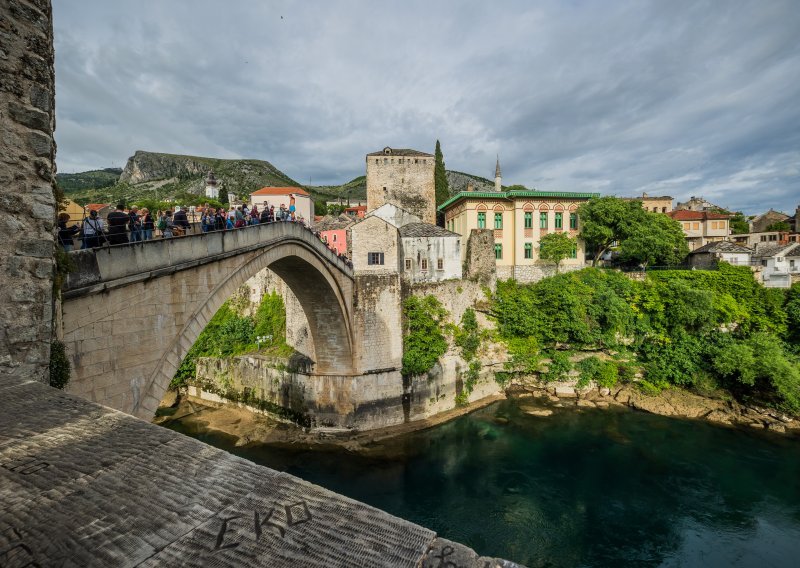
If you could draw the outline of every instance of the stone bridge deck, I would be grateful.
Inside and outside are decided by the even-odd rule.
[[[324,567],[345,566],[467,567],[518,566],[512,562],[482,557],[463,546],[440,538],[432,531],[287,475],[252,463],[185,436],[32,381],[0,377],[0,566],[12,568],[27,566],[282,566]]]
[[[203,233],[166,239],[156,238],[148,241],[108,246],[86,251],[76,251],[70,254],[76,268],[68,275],[63,290],[63,297],[67,299],[137,282],[189,269],[261,249],[277,242],[298,242],[310,247],[346,277],[353,279],[353,270],[308,229],[296,223],[276,222],[232,230]]]

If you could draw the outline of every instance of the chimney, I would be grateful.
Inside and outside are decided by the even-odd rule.
[[[474,192],[474,186],[472,182],[473,181],[468,181],[466,189],[467,192]]]

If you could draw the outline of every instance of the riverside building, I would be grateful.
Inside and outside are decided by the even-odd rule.
[[[514,278],[523,282],[536,281],[554,271],[554,265],[539,260],[539,241],[544,235],[554,232],[565,232],[571,237],[576,237],[579,231],[578,206],[594,197],[599,197],[598,193],[526,190],[498,191],[500,174],[499,161],[496,170],[496,191],[463,191],[453,196],[438,208],[444,213],[447,229],[468,238],[473,229],[489,229],[493,231],[495,259],[498,279]],[[579,239],[571,257],[563,260],[560,266],[560,270],[573,270],[585,266],[585,254],[584,243]],[[462,261],[467,250],[462,246]]]

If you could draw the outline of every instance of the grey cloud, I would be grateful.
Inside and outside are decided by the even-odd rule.
[[[799,197],[798,146],[800,139],[800,13],[790,0],[719,2],[467,2],[304,2],[300,3],[118,2],[65,0],[55,3],[58,167],[67,171],[119,164],[137,149],[268,160],[299,181],[336,184],[363,174],[363,155],[388,144],[432,151],[436,138],[442,141],[447,167],[491,177],[496,153],[500,153],[505,182],[554,189],[625,194],[664,190],[681,199],[697,194],[754,213],[767,208],[794,209]]]

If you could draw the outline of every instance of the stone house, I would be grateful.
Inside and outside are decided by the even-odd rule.
[[[788,245],[774,244],[768,244],[761,246],[757,246],[755,251],[752,255],[752,262],[760,266],[764,287],[788,288],[795,282],[800,281],[800,244],[793,243]]]
[[[710,269],[715,267],[720,260],[735,265],[749,266],[751,258],[752,250],[729,241],[718,241],[705,244],[689,253],[689,264],[692,268],[703,269]]]
[[[708,243],[729,240],[730,231],[729,224],[730,215],[707,211],[696,211],[684,209],[679,209],[667,214],[673,219],[679,222],[686,237],[688,247],[690,251],[700,248]]]
[[[395,149],[386,146],[383,150],[366,155],[367,213],[372,211],[387,203],[392,203],[417,216],[425,223],[436,224],[434,168],[435,160],[434,155],[410,149]]]
[[[641,201],[643,209],[646,211],[652,212],[669,213],[673,211],[673,205],[672,207],[673,198],[670,196],[651,196],[644,192],[641,197],[623,197],[622,199],[629,201]]]
[[[734,235],[730,239],[738,244],[752,248],[756,246],[762,246],[766,244],[777,244],[786,245],[795,242],[800,242],[800,234],[786,231],[771,231],[767,232],[762,232]]]
[[[438,207],[444,214],[447,229],[460,235],[467,236],[475,229],[492,229],[494,239],[494,254],[498,279],[514,278],[524,282],[536,281],[554,271],[555,267],[552,263],[544,263],[539,260],[539,241],[544,235],[554,232],[563,232],[572,237],[577,237],[579,226],[577,211],[580,204],[600,194],[528,190],[512,190],[508,191],[465,191],[457,194]],[[561,263],[561,270],[579,269],[585,265],[584,241],[578,240],[572,256]],[[467,253],[462,246],[462,258]]]
[[[276,213],[279,209],[280,205],[284,205],[288,211],[290,203],[290,197],[295,196],[296,215],[303,218],[309,226],[313,223],[314,215],[314,206],[310,195],[304,189],[297,187],[264,187],[250,194],[250,207],[257,206],[259,212],[266,207],[274,206]]]
[[[377,209],[368,213],[364,219],[350,226],[348,239],[353,267],[356,273],[385,274],[398,274],[413,283],[437,281],[462,278],[461,235],[422,221],[419,217],[390,203],[386,203]]]
[[[784,213],[771,209],[764,213],[759,215],[748,221],[749,231],[751,233],[757,233],[766,232],[769,226],[779,222],[785,222],[788,224],[790,217]]]
[[[693,196],[685,202],[678,202],[675,207],[675,210],[682,210],[699,212],[704,211],[715,211],[725,209],[712,203],[701,197],[698,197]]]

